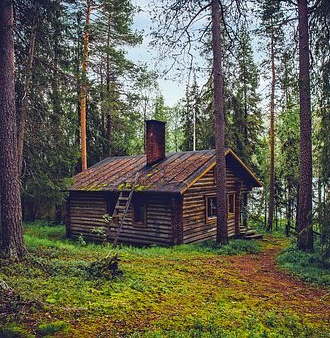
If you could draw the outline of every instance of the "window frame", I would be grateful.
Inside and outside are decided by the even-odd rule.
[[[235,199],[236,197],[234,192],[230,192],[228,193],[227,194],[227,211],[228,217],[231,217],[235,215]],[[230,208],[230,197],[232,197],[232,208]],[[232,212],[229,211],[232,209]]]
[[[212,222],[216,221],[217,217],[216,212],[216,207],[215,210],[215,215],[211,216],[209,214],[209,200],[214,199],[215,199],[215,206],[216,204],[216,194],[212,194],[210,195],[205,195],[205,216],[206,222]]]

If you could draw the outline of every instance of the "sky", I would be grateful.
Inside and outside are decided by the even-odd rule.
[[[127,49],[128,58],[135,62],[139,63],[140,62],[146,64],[151,71],[157,71],[156,59],[157,57],[157,50],[149,45],[151,40],[150,33],[153,25],[149,13],[151,0],[132,0],[133,5],[141,8],[141,12],[137,13],[134,19],[133,29],[144,31],[144,40],[142,44],[136,47]],[[165,100],[165,104],[169,106],[174,106],[178,101],[180,99],[184,97],[186,87],[189,79],[183,80],[179,83],[175,81],[159,78],[158,81],[160,88]],[[259,39],[255,36],[252,39],[252,45],[255,52],[255,62],[259,63],[261,59],[264,59],[265,55],[258,50]],[[263,97],[267,91],[269,81],[262,78],[260,80],[259,91]],[[206,83],[207,79],[201,74],[199,78],[197,78],[197,83],[201,86]],[[195,60],[201,63],[203,62],[201,57],[197,56]],[[172,73],[168,75],[170,76],[176,75]]]
[[[148,65],[149,70],[153,71],[157,71],[156,59],[157,55],[157,50],[149,46],[151,40],[150,33],[150,29],[153,25],[148,12],[149,8],[150,0],[133,0],[132,2],[134,6],[139,6],[142,10],[141,12],[137,13],[134,19],[133,29],[142,30],[144,31],[144,40],[142,44],[138,46],[133,48],[129,48],[127,51],[128,58],[136,62],[140,62],[144,63]],[[184,95],[187,83],[183,82],[178,83],[176,81],[159,78],[158,81],[160,88],[165,100],[165,104],[169,106],[173,106],[177,103],[180,98],[184,97]]]

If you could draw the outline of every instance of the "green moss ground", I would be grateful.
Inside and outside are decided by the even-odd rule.
[[[114,251],[118,254],[123,275],[111,281],[91,278],[86,269],[90,263],[106,256],[109,247],[92,244],[80,245],[64,238],[64,227],[37,223],[26,226],[25,238],[30,254],[25,260],[13,264],[1,259],[0,277],[15,291],[12,302],[0,312],[0,337],[48,336],[73,337],[114,337],[118,336],[137,337],[330,337],[330,311],[322,316],[328,309],[327,291],[314,288],[290,277],[276,267],[275,258],[280,249],[288,245],[284,239],[268,239],[264,241],[248,241],[236,240],[224,247],[216,247],[210,243],[199,245],[186,245],[169,248],[154,247],[146,248],[120,247]]]

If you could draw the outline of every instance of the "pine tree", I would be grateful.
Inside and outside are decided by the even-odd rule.
[[[87,65],[89,49],[90,20],[91,12],[91,0],[86,0],[86,12],[85,17],[86,15],[85,23],[83,52],[82,67],[81,76],[80,99],[80,122],[81,152],[82,166],[82,170],[87,170],[87,130],[86,132],[87,125],[86,116],[87,94]]]
[[[304,251],[313,251],[312,209],[312,143],[311,132],[312,128],[311,123],[311,105],[309,64],[309,52],[308,13],[307,0],[298,0],[299,30],[299,83],[300,105],[300,158],[299,162],[300,166],[299,179],[298,209],[297,210],[297,247]]]
[[[227,218],[228,220],[226,201],[226,173],[225,150],[225,127],[224,104],[224,93],[222,67],[222,50],[220,24],[220,8],[218,0],[211,0],[212,16],[212,40],[213,60],[214,98],[215,120],[216,159],[216,185],[217,207],[217,232],[216,241],[219,243],[224,244],[228,243],[228,235]]]
[[[69,181],[68,177],[72,176],[78,153],[75,143],[78,120],[77,107],[78,97],[71,94],[76,92],[76,85],[75,76],[76,72],[75,61],[75,54],[68,52],[73,45],[75,28],[73,22],[76,12],[74,12],[72,7],[67,8],[62,2],[42,1],[38,7],[38,24],[36,28],[36,34],[34,60],[31,70],[31,78],[34,89],[30,91],[28,103],[25,129],[22,174],[22,197],[24,218],[32,220],[42,215],[53,216],[54,205],[59,206],[65,199],[64,191],[67,187]],[[28,62],[28,53],[24,52],[29,45],[30,29],[35,16],[30,16],[29,3],[26,7],[17,2],[16,20],[17,30],[20,34],[16,41],[15,57],[17,61],[16,82],[18,107],[20,107],[24,97],[24,86],[26,75],[26,70],[25,66]],[[81,8],[77,6],[74,10],[79,12]]]
[[[26,254],[26,249],[24,244],[21,209],[20,191],[17,144],[15,106],[14,69],[14,49],[13,26],[13,1],[0,1],[0,68],[2,71],[0,73],[0,169],[1,223],[1,249],[6,256],[13,259],[20,258]]]
[[[230,73],[230,77],[226,82],[226,92],[229,98],[227,101],[227,108],[230,112],[228,119],[228,134],[227,143],[245,162],[252,166],[254,165],[253,160],[253,156],[261,134],[263,129],[262,126],[262,118],[259,106],[260,98],[257,92],[259,83],[259,77],[258,70],[253,57],[253,53],[249,33],[245,24],[238,30],[236,45],[232,56],[233,60],[230,65],[231,69]]]
[[[269,50],[271,81],[270,106],[270,130],[269,134],[270,144],[270,160],[269,183],[269,200],[268,215],[267,230],[272,232],[275,201],[275,128],[274,130],[275,122],[275,84],[276,80],[275,75],[275,62],[278,46],[282,37],[282,32],[280,28],[280,24],[283,19],[281,4],[279,1],[270,0],[260,2],[261,30],[261,34],[265,34],[269,40],[268,46]]]

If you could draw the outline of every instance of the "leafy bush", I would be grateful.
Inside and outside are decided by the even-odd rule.
[[[95,262],[92,262],[90,266],[86,269],[90,277],[94,279],[100,278],[104,278],[108,280],[110,280],[123,274],[122,270],[120,270],[118,266],[120,259],[119,259],[117,254],[111,257],[106,257],[102,259]]]
[[[202,244],[201,243],[201,247],[208,248],[212,251],[217,254],[224,255],[230,255],[245,254],[258,253],[261,249],[259,242],[253,241],[241,240],[237,239],[235,240],[230,240],[228,244],[226,245],[218,245],[215,243],[206,242]]]

